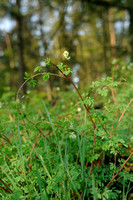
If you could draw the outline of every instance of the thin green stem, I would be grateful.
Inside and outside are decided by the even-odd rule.
[[[32,76],[27,79],[26,80],[20,87],[18,90],[16,97],[17,97],[19,93],[22,88],[29,80],[34,78],[34,77],[42,75],[46,73],[47,72],[42,72],[44,73],[39,73]],[[51,76],[55,76],[63,78],[64,77],[59,76],[61,75],[50,73]]]
[[[52,65],[56,67],[66,79],[70,80],[69,81],[73,86],[77,92],[82,102],[83,102],[83,98],[80,93],[78,89],[72,80],[68,75],[63,74],[63,73],[58,67],[58,66],[52,63]],[[94,121],[93,120],[90,114],[89,117],[92,123],[94,130],[97,129],[97,128]],[[86,108],[87,113],[89,113],[90,107],[89,105],[87,108],[86,104],[84,104],[85,110]]]

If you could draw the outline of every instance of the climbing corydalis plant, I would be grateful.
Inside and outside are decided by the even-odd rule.
[[[53,64],[50,58],[47,58],[43,61],[45,62],[45,66],[39,65],[34,69],[34,73],[37,73],[33,75],[26,74],[28,73],[26,71],[25,74],[25,78],[24,76],[25,81],[21,86],[18,91],[17,94],[18,96],[18,94],[24,85],[25,85],[28,81],[30,85],[34,87],[36,86],[36,80],[34,78],[38,76],[42,75],[43,79],[43,81],[47,81],[49,78],[49,77],[53,75],[54,76],[58,76],[63,78],[67,78],[68,80],[68,75],[73,72],[70,67],[67,66],[67,64],[61,63],[57,65]],[[63,76],[57,75],[59,74],[55,74],[48,72],[41,72],[46,66],[51,67],[49,66],[53,66],[55,67],[61,72]],[[68,51],[64,51],[63,56],[64,54],[65,59],[68,60],[70,59],[69,54],[69,52]]]

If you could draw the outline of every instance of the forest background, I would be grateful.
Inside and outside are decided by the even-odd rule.
[[[33,68],[39,65],[45,65],[44,58],[49,57],[53,59],[56,64],[60,62],[63,58],[62,53],[66,50],[70,53],[71,59],[69,64],[75,73],[73,76],[73,81],[82,89],[88,88],[90,84],[93,80],[99,80],[105,76],[110,75],[111,66],[112,60],[118,58],[125,62],[133,61],[133,0],[66,0],[5,0],[0,2],[0,72],[1,76],[0,81],[0,96],[8,91],[16,92],[19,87],[24,81],[24,72],[33,73]],[[48,100],[52,101],[52,89],[54,86],[62,89],[66,89],[69,83],[62,79],[52,78],[52,81],[48,81],[47,83],[41,82],[39,87],[41,91],[47,91]],[[25,84],[23,88],[23,93],[26,93],[27,87]],[[50,69],[53,73],[53,69]]]

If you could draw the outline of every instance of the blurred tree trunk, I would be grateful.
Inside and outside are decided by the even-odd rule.
[[[110,59],[109,61],[110,56],[109,53],[110,55],[109,42],[110,44],[109,39],[109,30],[108,15],[108,9],[105,10],[104,8],[102,13],[103,29],[103,51],[104,55],[105,71],[108,75],[109,74],[110,68]]]
[[[13,70],[15,65],[14,62],[13,52],[10,40],[9,33],[5,31],[4,30],[5,35],[5,39],[8,51],[9,57],[9,64],[10,78],[10,83],[9,81],[10,87],[12,87],[14,83],[13,79],[14,81],[13,75],[13,71],[11,70]]]
[[[117,57],[116,52],[116,48],[115,50],[116,44],[116,40],[114,28],[114,22],[113,9],[111,6],[108,10],[109,24],[110,37],[110,41],[111,47],[112,58],[116,58]]]
[[[21,86],[23,84],[24,80],[25,67],[24,58],[24,48],[23,33],[23,17],[21,13],[21,0],[16,0],[16,4],[17,12],[16,16],[17,28],[17,34],[18,50],[18,55],[19,71],[19,86]],[[24,85],[22,89],[22,93],[25,94],[26,92],[26,85]]]
[[[129,31],[130,47],[130,53],[131,61],[133,61],[133,0],[124,0],[126,1],[115,0],[111,1],[113,0],[100,0],[102,1],[98,0],[80,0],[83,2],[88,2],[90,4],[97,5],[95,6],[100,6],[104,8],[108,9],[112,7],[117,8],[119,10],[124,10],[128,11],[129,16],[130,20],[129,18],[130,23],[129,27]]]
[[[9,54],[9,60],[10,68],[13,69],[14,67],[14,62],[13,53],[10,40],[9,33],[5,31],[4,30],[5,35],[5,39],[7,47]]]
[[[59,13],[59,24],[61,24],[60,28],[60,32],[58,36],[58,43],[60,52],[62,53],[62,50],[65,46],[65,50],[69,50],[67,49],[67,45],[66,42],[68,42],[67,39],[68,39],[67,36],[65,29],[66,25],[65,19],[66,9],[64,0],[63,0],[61,4],[60,5],[62,8]],[[61,77],[59,81],[60,83],[60,87],[62,91],[64,88],[65,80],[62,78]],[[59,75],[61,75],[60,73],[59,71]]]
[[[129,8],[130,25],[129,28],[129,32],[130,46],[130,50],[131,60],[133,63],[133,5],[130,10]],[[132,1],[132,3],[133,3],[133,2]]]
[[[41,2],[42,1],[38,0],[39,14],[39,18],[40,32],[41,36],[40,38],[42,42],[42,47],[44,50],[44,57],[48,56],[47,55],[47,53],[48,45],[44,34],[43,27],[43,16]],[[47,90],[46,88],[47,92],[47,98],[50,103],[52,100],[52,92],[50,80],[48,79],[46,83]],[[47,66],[46,67],[46,71],[49,72],[49,70]]]

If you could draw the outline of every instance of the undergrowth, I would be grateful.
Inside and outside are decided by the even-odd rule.
[[[0,199],[4,200],[9,199],[39,199],[43,200],[50,199],[68,200],[81,199],[93,199],[114,200],[129,199],[128,191],[132,187],[133,179],[133,122],[132,95],[133,87],[132,76],[133,68],[131,63],[124,64],[119,60],[115,60],[112,64],[112,72],[111,77],[106,77],[92,83],[88,90],[82,94],[74,83],[71,77],[72,70],[68,67],[67,63],[70,58],[68,52],[64,52],[64,56],[67,61],[65,65],[62,63],[58,65],[53,64],[50,58],[45,59],[46,66],[54,66],[61,75],[45,72],[45,67],[41,66],[36,67],[32,76],[25,73],[25,82],[20,88],[17,95],[17,99],[13,100],[14,94],[6,95],[2,95],[0,113],[1,114],[0,125],[1,148],[0,157],[0,167],[1,171],[0,178]],[[50,103],[41,95],[34,93],[28,94],[20,101],[18,97],[24,84],[36,85],[37,78],[41,76],[45,82],[52,76],[59,76],[66,79],[73,85],[73,90],[64,92],[56,91],[55,104]],[[100,107],[96,106],[100,101]]]

